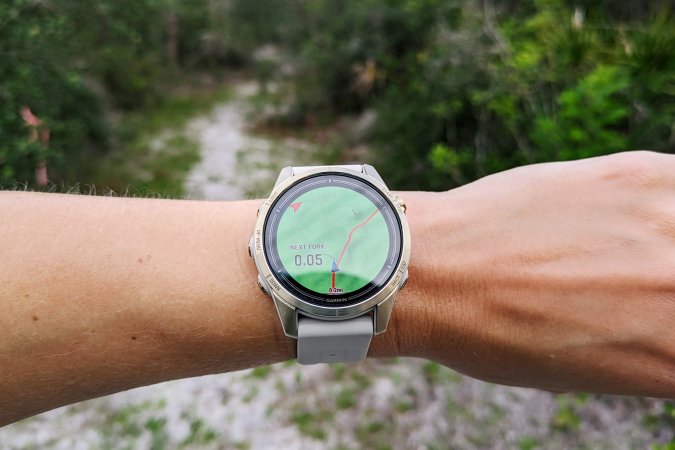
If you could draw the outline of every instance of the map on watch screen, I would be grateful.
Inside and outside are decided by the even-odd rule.
[[[305,192],[289,201],[282,211],[276,232],[276,248],[280,260],[289,276],[306,289],[329,296],[349,294],[364,287],[378,276],[387,262],[390,250],[390,233],[380,208],[370,199],[355,190],[338,186],[322,186]]]

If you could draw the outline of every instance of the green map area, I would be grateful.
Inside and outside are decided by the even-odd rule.
[[[277,248],[280,259],[290,276],[306,288],[319,293],[340,295],[358,290],[375,278],[385,264],[389,248],[389,234],[384,218],[374,203],[359,193],[343,187],[322,187],[307,192],[291,202],[282,216],[277,233]]]

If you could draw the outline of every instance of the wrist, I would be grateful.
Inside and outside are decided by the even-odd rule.
[[[375,338],[371,356],[408,356],[440,359],[438,351],[451,349],[454,358],[461,358],[461,343],[474,333],[476,323],[480,323],[476,299],[480,292],[479,278],[473,267],[469,267],[465,264],[472,247],[467,245],[467,209],[456,192],[402,192],[397,194],[407,203],[406,215],[410,226],[413,249],[409,269],[409,280],[404,289],[399,292],[387,332]]]
[[[441,193],[425,192],[404,192],[399,194],[406,202],[413,247],[408,284],[399,291],[387,331],[374,337],[368,354],[372,357],[414,356],[447,361],[450,350],[452,361],[461,359],[461,343],[475,338],[477,324],[481,323],[480,278],[481,266],[472,253],[475,245],[470,234],[467,203],[461,198],[461,190]],[[295,358],[296,340],[285,336],[271,297],[264,295],[256,285],[257,269],[248,254],[247,244],[261,200],[220,203],[204,203],[203,226],[200,226],[202,247],[215,250],[204,253],[210,260],[199,263],[196,267],[209,267],[209,271],[192,275],[203,280],[196,284],[205,289],[196,296],[202,297],[199,323],[204,324],[205,331],[196,335],[196,339],[185,351],[191,355],[200,348],[212,349],[206,360],[223,364],[208,371],[229,370]],[[254,355],[237,348],[236,337],[258,349]],[[224,361],[223,350],[226,346],[241,358]],[[174,315],[179,322],[186,312],[180,307]],[[237,261],[225,268],[221,261]],[[184,326],[195,326],[189,321]],[[189,337],[196,333],[184,333]]]
[[[178,327],[187,332],[177,334],[190,342],[184,352],[190,356],[199,353],[214,366],[206,371],[229,370],[295,358],[296,340],[285,336],[271,297],[264,295],[256,285],[257,269],[248,254],[247,244],[261,200],[219,203],[202,202],[198,239],[204,260],[195,267],[207,268],[189,276],[200,281],[193,284],[200,288],[194,294],[201,306],[198,310],[191,304],[178,304],[172,315]],[[399,291],[387,331],[374,337],[369,352],[370,357],[412,356],[438,359],[439,342],[443,342],[443,348],[452,347],[473,333],[477,319],[477,274],[463,263],[469,256],[470,248],[461,247],[466,243],[466,207],[454,191],[441,193],[423,192],[404,192],[399,194],[406,202],[413,247],[408,284]],[[256,355],[237,348],[236,337],[258,349]],[[204,328],[200,334],[186,331],[199,322]],[[223,359],[225,347],[241,358]],[[225,267],[223,261],[237,262]],[[199,320],[193,320],[195,314],[200,314]],[[189,309],[193,319],[187,319]]]
[[[195,370],[205,373],[239,370],[244,368],[291,359],[295,357],[293,340],[284,335],[272,299],[261,292],[256,283],[257,272],[248,252],[246,244],[250,236],[260,201],[253,200],[233,202],[200,202],[198,222],[195,227],[195,244],[191,252],[191,265],[194,269],[182,275],[185,282],[184,288],[190,292],[189,301],[171,304],[167,328],[182,331],[174,332],[185,358],[198,358],[194,363]]]

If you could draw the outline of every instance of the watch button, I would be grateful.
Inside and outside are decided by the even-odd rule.
[[[252,257],[253,257],[252,252],[252,239],[247,242],[248,252],[249,256]]]
[[[257,283],[259,288],[263,294],[268,296],[269,294],[264,287],[261,281],[260,276],[259,276],[257,280]]]
[[[395,197],[396,201],[402,209],[404,213],[406,212],[407,208],[406,204],[404,200],[398,196]]]

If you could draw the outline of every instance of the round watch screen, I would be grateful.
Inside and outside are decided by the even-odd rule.
[[[382,288],[395,272],[401,253],[401,226],[393,207],[378,189],[361,179],[340,173],[324,173],[305,179],[289,188],[271,207],[267,218],[264,232],[266,257],[275,276],[285,288],[301,299],[317,305],[345,306],[357,303],[372,296]]]

